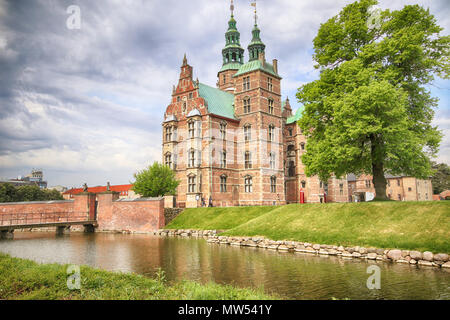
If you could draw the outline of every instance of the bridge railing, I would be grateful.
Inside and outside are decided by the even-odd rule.
[[[0,226],[9,226],[32,225],[39,225],[55,223],[64,223],[88,221],[89,219],[89,214],[86,212],[56,212],[52,213],[0,213]]]

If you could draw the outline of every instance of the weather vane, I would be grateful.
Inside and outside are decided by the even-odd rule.
[[[254,16],[255,20],[255,25],[257,25],[257,17],[258,19],[257,14],[257,10],[256,1],[255,1],[251,3],[251,7],[252,5],[255,9],[254,10],[255,18]]]

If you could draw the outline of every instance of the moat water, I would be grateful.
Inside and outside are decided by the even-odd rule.
[[[92,234],[73,233],[65,236],[57,236],[53,233],[16,233],[14,240],[0,240],[0,251],[16,257],[30,259],[42,263],[81,264],[112,271],[133,272],[152,277],[161,268],[169,281],[188,279],[204,283],[212,281],[223,284],[232,284],[239,287],[261,287],[268,293],[275,292],[288,299],[443,299],[450,300],[450,270],[381,262],[377,263],[357,260],[345,260],[341,258],[293,253],[282,253],[265,249],[234,247],[208,243],[203,239],[190,239],[144,235],[105,234],[100,233]],[[367,273],[367,268],[373,264],[379,265],[381,272],[380,289],[367,289],[367,280],[373,273]]]

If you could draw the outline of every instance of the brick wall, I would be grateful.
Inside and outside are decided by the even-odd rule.
[[[119,193],[111,192],[97,194],[98,204],[97,211],[98,231],[119,231],[142,232],[148,232],[157,230],[164,227],[164,198],[151,198],[128,200],[119,200]]]

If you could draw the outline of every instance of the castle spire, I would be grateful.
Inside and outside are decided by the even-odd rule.
[[[228,29],[225,35],[226,43],[225,47],[222,51],[223,61],[223,66],[230,65],[243,64],[244,48],[243,50],[240,44],[240,34],[236,27],[236,21],[234,18],[234,1],[232,0],[230,6],[231,15],[230,19],[228,23]]]
[[[248,47],[249,53],[249,61],[257,60],[259,56],[260,53],[264,53],[265,48],[265,44],[261,41],[260,36],[260,29],[258,28],[257,21],[258,16],[257,15],[256,2],[251,3],[251,5],[255,8],[254,13],[255,24],[253,29],[252,32],[252,40]]]

